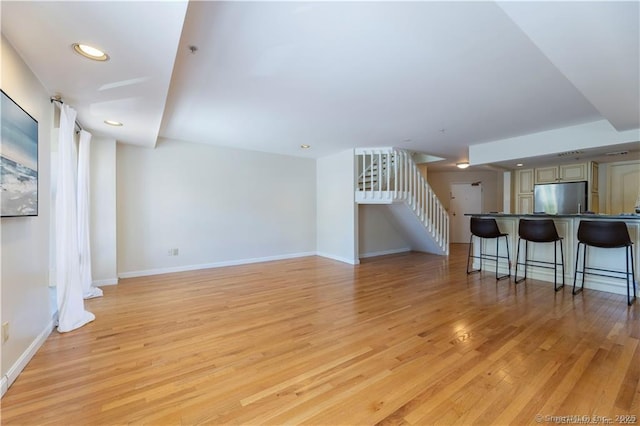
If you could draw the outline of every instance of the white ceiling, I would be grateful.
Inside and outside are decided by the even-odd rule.
[[[52,95],[58,95],[78,111],[78,120],[87,130],[112,136],[121,142],[151,147],[155,146],[165,106],[174,63],[187,7],[188,1],[152,2],[103,1],[37,2],[1,0],[1,31]],[[89,44],[105,50],[111,59],[106,62],[94,62],[73,52],[72,43]],[[108,119],[123,122],[124,126],[120,128],[108,127],[103,121]]]
[[[120,142],[152,147],[162,138],[317,158],[352,147],[396,146],[447,158],[452,163],[466,159],[469,145],[604,119],[621,131],[640,127],[640,11],[638,2],[273,2],[190,1],[183,2],[2,2],[2,32],[52,94],[58,94],[78,109],[80,121],[89,129],[115,137]],[[73,42],[94,43],[112,56],[107,63],[92,63],[74,54],[70,47]],[[121,129],[106,128],[104,118],[125,122]],[[312,149],[300,150],[300,144],[310,144]]]

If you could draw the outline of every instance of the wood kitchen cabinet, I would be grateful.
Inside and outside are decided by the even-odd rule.
[[[598,163],[591,161],[593,162],[589,162],[589,169],[588,186],[589,190],[588,203],[588,210],[589,210],[595,213],[600,213],[599,188],[599,168]]]
[[[588,163],[578,163],[576,164],[568,164],[549,167],[535,168],[535,184],[565,182],[588,181]]]
[[[524,169],[515,171],[515,209],[516,213],[525,214],[529,214],[533,213],[534,195],[534,169]]]
[[[588,181],[588,210],[599,213],[598,163],[592,161],[583,163],[567,164],[529,169],[515,170],[515,177],[514,194],[515,202],[514,209],[516,214],[531,214],[534,210],[534,184],[540,184],[569,182]]]

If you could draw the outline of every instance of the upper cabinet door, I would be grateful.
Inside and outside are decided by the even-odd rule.
[[[557,165],[552,167],[535,168],[535,184],[550,183],[554,183],[558,181],[558,172],[559,170]]]
[[[564,165],[538,168],[535,169],[535,183],[540,184],[562,182],[586,181],[588,178],[588,172],[587,163],[580,163],[576,164],[568,164]]]
[[[588,177],[587,163],[581,163],[577,164],[559,165],[559,175],[560,181],[564,182],[581,181],[586,181]]]

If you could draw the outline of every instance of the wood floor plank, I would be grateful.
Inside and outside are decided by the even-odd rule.
[[[536,415],[639,415],[640,406],[640,303],[628,307],[623,296],[587,290],[573,298],[569,286],[556,294],[551,284],[530,280],[517,286],[506,280],[497,282],[491,273],[465,274],[467,245],[453,244],[449,258],[414,252],[367,259],[355,267],[318,256],[230,267],[125,279],[119,285],[104,288],[104,297],[86,301],[87,309],[96,314],[96,321],[65,335],[54,331],[2,399],[2,425],[83,425],[300,424],[378,424],[382,425],[467,424],[536,424]]]

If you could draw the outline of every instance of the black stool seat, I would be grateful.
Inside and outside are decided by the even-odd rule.
[[[562,239],[558,234],[553,219],[523,219],[519,220],[519,227],[518,231],[519,235],[517,249],[515,274],[514,279],[517,284],[527,279],[527,269],[530,261],[532,266],[550,269],[554,269],[554,288],[556,292],[565,286],[565,275]],[[554,243],[554,262],[529,259],[528,252],[528,242],[541,243]],[[520,252],[521,240],[525,240],[525,261],[521,264],[519,254]],[[557,286],[557,267],[559,264],[562,268],[562,286]],[[524,265],[524,274],[522,278],[518,279],[518,265]],[[560,261],[558,264],[557,255],[557,242],[560,246]]]
[[[619,248],[632,246],[632,242],[630,238],[626,224],[622,222],[592,221],[581,221],[578,230],[578,240],[582,243],[591,246],[603,248]]]
[[[496,221],[492,218],[482,218],[472,217],[470,221],[470,229],[472,234],[481,238],[496,238],[505,236],[509,235],[506,233],[502,233],[499,229]]]
[[[499,280],[510,277],[510,269],[511,265],[509,252],[508,239],[508,233],[502,233],[499,229],[496,220],[492,218],[485,218],[471,217],[470,222],[470,228],[471,234],[470,238],[467,265],[467,274],[482,271],[482,259],[496,262],[496,280]],[[472,245],[474,236],[483,239],[496,239],[496,255],[490,254],[482,251],[482,243],[480,246],[480,256],[472,255]],[[507,259],[508,267],[508,273],[504,275],[498,275],[498,259]],[[499,238],[504,237],[506,242],[507,256],[499,256]],[[473,270],[469,269],[471,257],[480,259],[480,265],[479,269]]]
[[[520,219],[519,224],[519,237],[527,241],[542,243],[549,242],[553,242],[561,240],[557,232],[554,221],[551,219]]]
[[[591,221],[581,220],[578,229],[578,243],[576,255],[576,266],[574,276],[573,293],[574,295],[582,291],[584,287],[584,275],[595,275],[622,279],[626,279],[627,289],[627,301],[630,306],[636,299],[635,273],[633,259],[633,244],[630,238],[626,224],[619,221]],[[587,246],[607,249],[624,248],[626,256],[626,271],[613,270],[591,267],[586,266],[587,250]],[[582,270],[578,270],[578,263],[581,245],[583,248]],[[578,274],[582,274],[582,279],[580,288],[576,289],[576,283]],[[633,290],[633,297],[631,297],[631,287]]]

